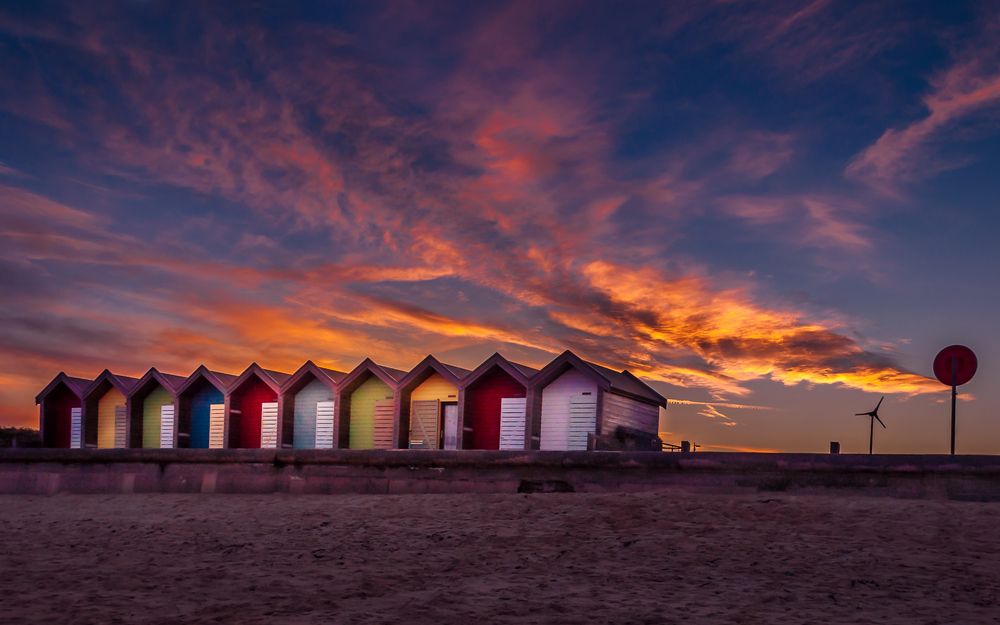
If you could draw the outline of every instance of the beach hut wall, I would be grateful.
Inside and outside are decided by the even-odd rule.
[[[459,383],[470,371],[455,366],[442,363],[429,355],[409,372],[399,384],[398,418],[400,438],[397,443],[401,447],[416,449],[458,449],[460,428],[458,412]]]
[[[463,435],[462,449],[525,449],[526,439],[526,395],[528,382],[537,370],[508,360],[496,352],[463,379],[460,386],[459,415]]]
[[[252,363],[228,389],[225,400],[225,440],[228,448],[262,448],[262,442],[267,442],[270,447],[275,447],[277,439],[277,425],[278,403],[281,384],[291,377],[285,373],[264,369],[256,363]],[[267,438],[262,440],[265,424]]]
[[[110,448],[127,448],[127,423],[126,398],[138,381],[136,378],[114,374],[106,369],[95,379],[85,392],[83,397],[81,417],[83,434],[83,445],[87,447]]]
[[[280,415],[281,447],[306,448],[333,448],[333,431],[335,424],[337,384],[347,373],[317,366],[311,361],[306,361],[282,386],[282,414]]]
[[[218,448],[224,447],[225,403],[225,394],[229,386],[237,379],[235,375],[213,371],[201,364],[181,385],[177,391],[177,408],[174,417],[174,429],[172,441],[161,438],[161,445],[165,447],[196,448],[213,448],[212,429],[213,422],[217,423],[218,434],[215,441]]]
[[[370,359],[366,359],[339,382],[336,399],[335,439],[338,448],[365,449],[394,447],[397,424],[395,417],[396,390],[400,380],[405,375],[402,371],[379,365]]]
[[[78,448],[82,446],[82,402],[84,393],[94,380],[71,377],[60,371],[36,397],[35,401],[39,406],[39,429],[43,447],[62,448]]]

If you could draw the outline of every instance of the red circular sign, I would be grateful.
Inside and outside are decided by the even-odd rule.
[[[970,381],[976,372],[978,364],[976,356],[968,347],[961,345],[952,345],[940,351],[934,361],[933,368],[935,375],[939,381],[948,386],[957,386],[962,385]]]

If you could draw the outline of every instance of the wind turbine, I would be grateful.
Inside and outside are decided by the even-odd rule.
[[[880,405],[884,399],[884,395],[873,410],[868,412],[858,413],[854,416],[870,416],[870,431],[869,454],[873,454],[873,439],[874,423],[876,419],[885,430],[886,426],[879,417],[878,412]]]

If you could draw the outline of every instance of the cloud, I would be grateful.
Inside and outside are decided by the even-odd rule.
[[[965,165],[970,158],[965,155],[945,157],[935,145],[963,138],[959,126],[977,114],[995,111],[1000,105],[1000,26],[1000,19],[993,18],[973,40],[957,56],[949,67],[929,80],[930,90],[922,99],[927,115],[902,127],[886,129],[876,141],[853,158],[846,167],[845,174],[850,178],[861,181],[888,195],[899,196],[902,185]]]
[[[474,12],[463,30],[413,20],[404,4],[377,14],[374,26],[413,36],[412,28],[441,29],[432,49],[414,60],[382,47],[384,38],[365,38],[328,25],[295,23],[272,29],[205,8],[190,17],[199,28],[168,20],[154,38],[122,17],[69,11],[62,25],[0,22],[0,28],[32,45],[69,49],[72,63],[18,64],[27,87],[17,103],[0,102],[10,112],[47,125],[73,153],[81,177],[97,179],[121,192],[115,197],[74,183],[74,201],[60,202],[56,181],[43,193],[14,186],[0,187],[0,259],[18,284],[0,342],[0,355],[32,372],[24,387],[12,390],[23,404],[59,369],[90,376],[105,366],[135,375],[151,365],[184,374],[200,363],[236,372],[251,360],[290,371],[308,357],[346,369],[368,354],[392,366],[412,367],[426,352],[509,345],[534,356],[534,366],[567,347],[609,366],[627,367],[651,379],[708,389],[717,397],[749,395],[748,382],[767,378],[782,384],[828,384],[906,394],[926,392],[927,380],[853,340],[848,326],[781,304],[760,305],[759,284],[716,274],[706,263],[675,254],[670,243],[684,237],[686,222],[713,204],[706,188],[715,175],[736,186],[763,183],[794,161],[799,145],[795,133],[729,126],[699,145],[680,144],[639,164],[617,160],[618,131],[644,95],[619,74],[613,45],[600,48],[581,62],[580,40],[548,36],[544,25],[559,23],[559,6],[515,3]],[[751,228],[787,227],[786,245],[857,251],[868,247],[871,235],[853,206],[822,194],[772,198],[745,194],[723,202],[730,218]],[[826,7],[768,22],[775,47]],[[737,404],[712,403],[704,411],[732,408]]]

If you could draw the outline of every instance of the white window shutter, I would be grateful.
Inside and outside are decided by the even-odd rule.
[[[335,401],[322,401],[316,403],[315,442],[315,447],[319,449],[332,449],[334,445]]]
[[[266,402],[261,404],[261,448],[268,449],[272,449],[277,448],[278,432],[278,404],[275,402]]]
[[[501,398],[500,436],[499,449],[504,450],[524,450],[525,444],[526,398]]]

